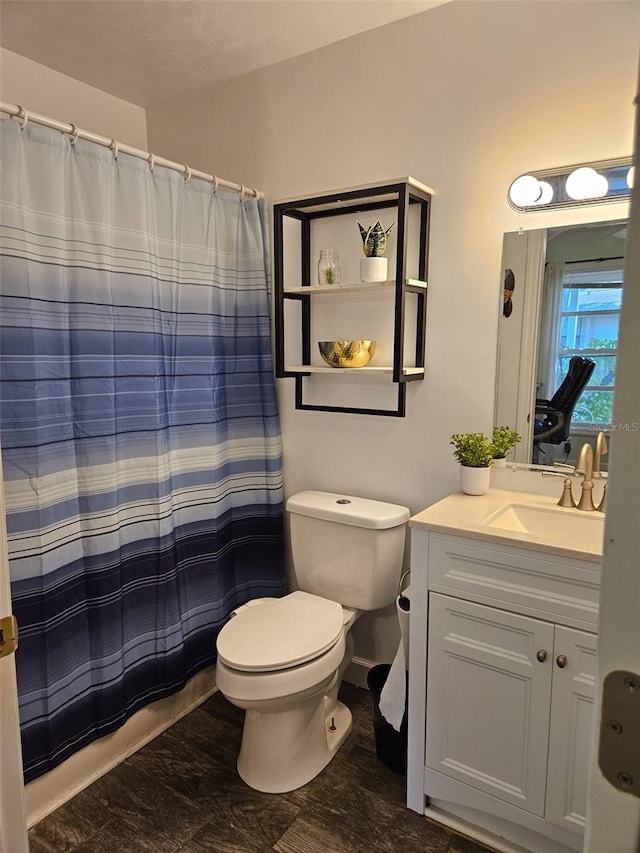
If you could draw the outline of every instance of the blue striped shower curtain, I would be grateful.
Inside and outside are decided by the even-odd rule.
[[[265,204],[213,189],[210,185],[125,155],[39,127],[2,119],[0,123],[0,424],[13,602],[21,630],[17,661],[25,780],[39,776],[94,739],[116,729],[141,706],[179,690],[191,675],[215,661],[216,635],[231,609],[253,597],[284,593],[281,444],[271,360]]]

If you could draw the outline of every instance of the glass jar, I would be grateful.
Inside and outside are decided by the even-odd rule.
[[[340,255],[338,251],[331,249],[321,249],[318,264],[318,281],[320,285],[328,285],[339,284],[341,281],[341,276]]]

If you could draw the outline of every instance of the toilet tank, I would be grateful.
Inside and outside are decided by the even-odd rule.
[[[365,610],[376,610],[390,605],[396,598],[402,566],[407,521],[410,515],[408,507],[346,495],[314,491],[305,491],[290,497],[285,506],[289,514],[291,543],[294,572],[299,589],[336,601],[345,606]]]

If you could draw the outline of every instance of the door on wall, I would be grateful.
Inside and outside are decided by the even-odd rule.
[[[14,654],[10,653],[0,658],[0,853],[28,853],[26,829],[22,767],[18,718],[18,708]],[[1,460],[0,461],[0,619],[11,615],[11,607],[5,519],[5,510]],[[10,648],[10,636],[5,623],[0,623],[5,625],[2,647]]]
[[[636,184],[632,194],[631,211],[625,256],[625,294],[620,321],[620,340],[614,404],[614,425],[610,467],[611,483],[607,499],[602,576],[599,653],[599,687],[611,672],[617,680],[622,672],[640,675],[640,531],[638,524],[640,513],[640,385],[637,378],[640,365],[640,338],[637,333],[640,320],[640,194],[636,166]],[[605,850],[617,853],[636,853],[640,848],[640,792],[637,785],[638,771],[635,767],[617,766],[611,761],[610,776],[623,772],[635,781],[633,793],[619,789],[605,779],[598,762],[598,756],[607,759],[607,741],[597,736],[591,776],[590,809],[585,848],[586,853],[600,853]],[[640,86],[636,100],[635,163],[640,163]]]

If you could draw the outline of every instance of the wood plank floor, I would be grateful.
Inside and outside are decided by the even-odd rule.
[[[376,757],[368,691],[344,683],[340,698],[353,710],[354,730],[330,765],[308,785],[289,794],[269,795],[250,790],[238,777],[235,766],[242,731],[243,713],[228,703],[219,693],[34,827],[29,834],[31,853],[214,853],[379,853],[488,853],[487,849],[446,829],[405,808],[405,778],[386,768]]]

